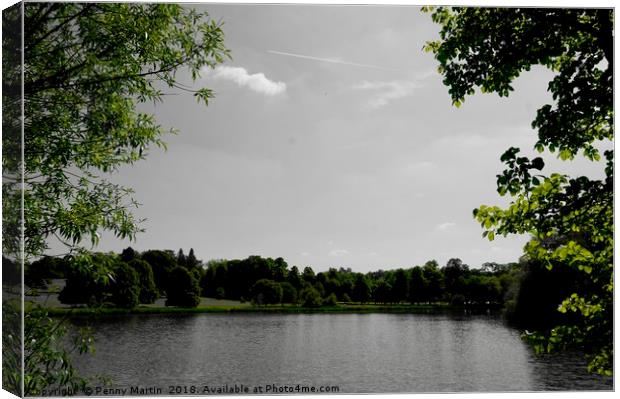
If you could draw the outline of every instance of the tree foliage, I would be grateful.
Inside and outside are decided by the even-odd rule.
[[[83,240],[98,243],[100,229],[111,230],[118,238],[133,237],[140,229],[130,210],[137,204],[131,198],[131,190],[111,182],[107,176],[122,166],[143,159],[152,145],[164,147],[162,137],[168,130],[158,124],[153,116],[139,110],[138,103],[160,101],[166,90],[181,90],[185,87],[176,78],[181,69],[188,70],[191,78],[196,79],[202,68],[215,66],[229,54],[224,46],[221,25],[209,19],[207,14],[172,4],[109,3],[24,3],[24,130],[24,171],[25,253],[30,256],[40,255],[46,248],[48,238],[55,237],[71,246],[79,244]],[[21,42],[4,35],[4,69],[3,90],[8,98],[21,91],[20,62],[10,62],[21,56]],[[20,145],[19,134],[8,134],[2,143],[8,151]],[[3,13],[3,25],[12,26],[12,19],[20,20],[22,15],[18,12]],[[3,158],[3,170],[18,170],[19,159]],[[189,90],[205,103],[212,94],[209,89]],[[6,195],[20,182],[4,184]],[[20,129],[16,123],[8,129]],[[19,107],[7,107],[16,112]]]
[[[282,289],[282,295],[281,302],[284,303],[296,304],[298,300],[298,293],[294,286],[290,283],[286,281],[285,282],[281,282],[280,285]]]
[[[134,259],[128,263],[138,274],[140,290],[139,297],[139,303],[146,304],[152,304],[158,297],[158,291],[155,282],[151,266],[145,261],[140,259]]]
[[[312,308],[319,307],[322,305],[323,301],[320,293],[317,289],[310,285],[308,285],[302,290],[299,296],[302,304],[302,306]]]
[[[81,329],[67,337],[67,326],[51,318],[43,308],[34,307],[24,314],[23,325],[24,339],[31,344],[26,346],[23,354],[24,368],[29,372],[25,374],[23,390],[25,396],[44,396],[43,390],[58,389],[77,394],[89,386],[89,381],[79,376],[76,369],[72,366],[71,357],[77,354],[82,354],[94,351],[93,340],[90,329]],[[15,323],[22,317],[17,307],[10,303],[3,302],[3,322],[9,321],[9,325],[3,325],[3,389],[9,389],[13,392],[21,392],[22,348],[20,344],[21,323]],[[72,350],[66,350],[68,342],[72,342]]]
[[[110,255],[102,253],[85,253],[80,256],[71,258],[65,286],[60,293],[58,298],[60,302],[68,304],[87,304],[93,306],[99,306],[103,304],[110,295],[110,282],[112,274],[118,263],[117,259],[114,255]]]
[[[261,279],[256,282],[253,286],[251,292],[253,302],[260,305],[276,304],[282,302],[283,290],[282,286],[278,283],[272,280],[265,279]]]
[[[208,88],[192,89],[177,80],[178,71],[187,71],[194,81],[203,68],[216,66],[229,54],[224,46],[221,24],[209,19],[207,14],[174,4],[24,2],[3,12],[3,140],[3,180],[3,254],[18,255],[18,262],[28,261],[45,253],[51,238],[68,245],[74,277],[94,286],[91,298],[77,298],[87,287],[67,284],[64,293],[69,301],[100,301],[98,289],[110,283],[111,265],[94,261],[91,254],[83,250],[84,243],[98,244],[101,230],[107,230],[121,238],[133,238],[141,229],[131,212],[138,204],[131,198],[132,190],[111,182],[111,175],[121,167],[143,159],[153,146],[165,147],[162,137],[171,130],[160,126],[152,115],[140,111],[140,103],[161,101],[167,91],[188,91],[206,103],[212,94]],[[25,339],[24,348],[34,361],[26,364],[24,384],[28,387],[35,380],[34,388],[25,394],[37,394],[42,386],[70,383],[56,378],[74,378],[67,358]],[[62,331],[49,323],[43,323],[38,331],[42,334]],[[18,383],[13,392],[24,395]],[[54,374],[59,361],[61,374]]]
[[[170,251],[158,250],[149,250],[142,253],[141,258],[151,266],[156,287],[158,288],[160,292],[166,292],[169,282],[168,278],[171,271],[178,265],[175,256]]]
[[[118,262],[113,272],[114,274],[114,278],[112,282],[110,301],[117,307],[130,309],[136,307],[140,302],[140,296],[141,288],[139,275],[133,267],[124,262]]]
[[[541,65],[556,73],[548,86],[554,102],[541,106],[531,126],[539,132],[535,150],[555,153],[561,160],[571,160],[580,154],[593,162],[602,161],[598,146],[601,141],[613,139],[613,9],[465,8],[439,7],[433,10],[432,19],[441,25],[440,40],[428,43],[426,48],[434,53],[454,104],[458,106],[479,87],[482,92],[494,92],[506,97],[513,90],[512,83],[521,73],[536,65]],[[584,350],[590,354],[589,370],[605,374],[611,374],[613,355],[612,339],[613,287],[613,151],[604,151],[606,162],[600,166],[606,178],[597,180],[582,176],[571,177],[555,173],[543,175],[544,161],[540,158],[529,159],[518,155],[519,148],[510,148],[501,157],[507,168],[497,179],[498,193],[512,197],[509,207],[481,206],[473,213],[484,229],[483,235],[492,240],[499,234],[529,234],[533,237],[525,247],[526,257],[549,268],[562,267],[577,270],[588,283],[574,289],[558,308],[561,313],[574,313],[576,321],[557,325],[532,337],[537,349],[549,351],[572,347]]]

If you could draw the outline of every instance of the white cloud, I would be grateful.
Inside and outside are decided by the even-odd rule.
[[[252,90],[265,95],[271,96],[281,94],[286,91],[286,84],[283,82],[270,80],[262,73],[249,74],[247,70],[241,67],[223,66],[219,65],[213,70],[208,70],[206,75],[216,79],[232,81],[241,87],[247,87]]]
[[[354,89],[377,92],[376,93],[373,98],[368,102],[369,107],[376,109],[385,106],[391,101],[410,96],[419,85],[413,81],[378,81],[374,82],[364,81],[363,82],[353,87]]]
[[[329,255],[332,256],[338,257],[350,254],[350,253],[348,250],[344,249],[334,249],[329,252]]]
[[[310,255],[308,252],[303,252],[302,251],[301,256],[306,257]]]
[[[452,222],[444,222],[446,223],[439,224],[436,228],[436,230],[442,231],[446,231],[452,229],[456,226],[456,224]]]
[[[353,86],[353,89],[375,92],[374,96],[368,103],[368,107],[375,109],[385,106],[391,101],[401,99],[412,95],[418,87],[422,87],[423,81],[437,74],[435,71],[428,71],[417,76],[410,80],[380,81],[365,81]]]

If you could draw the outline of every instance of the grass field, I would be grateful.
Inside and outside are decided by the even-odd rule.
[[[183,314],[206,313],[415,313],[419,314],[430,313],[462,311],[465,307],[450,305],[446,303],[422,304],[405,304],[341,303],[335,306],[326,306],[314,308],[303,307],[298,305],[284,304],[260,306],[255,306],[248,302],[243,303],[235,300],[208,298],[201,298],[200,304],[195,308],[169,307],[165,306],[165,298],[159,298],[154,304],[144,304],[132,309],[106,307],[90,308],[83,306],[74,306],[60,303],[56,292],[41,292],[34,296],[26,296],[26,302],[39,305],[47,309],[51,315],[100,315],[137,314]],[[485,306],[468,306],[467,309],[476,310],[496,309],[496,306],[483,305]]]
[[[471,307],[455,306],[447,304],[411,305],[399,304],[389,305],[367,304],[340,304],[336,306],[330,306],[310,308],[293,305],[280,305],[254,306],[248,303],[243,304],[237,301],[219,300],[208,298],[204,298],[203,302],[196,308],[187,308],[158,306],[157,304],[147,305],[141,305],[133,309],[123,309],[119,308],[53,307],[47,308],[52,315],[107,315],[130,314],[184,314],[207,313],[405,313],[426,314],[442,312],[461,312],[465,309],[483,311],[489,308],[488,306],[480,307]]]

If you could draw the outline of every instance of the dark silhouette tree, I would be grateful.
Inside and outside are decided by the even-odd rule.
[[[58,298],[61,303],[72,304],[87,304],[93,306],[99,306],[103,304],[109,295],[110,278],[103,278],[102,269],[111,272],[116,268],[118,261],[114,256],[108,254],[98,253],[93,253],[70,260],[71,264],[68,272],[65,286],[59,294]]]
[[[297,303],[298,299],[298,293],[294,286],[290,283],[285,281],[286,282],[281,282],[280,285],[282,289],[282,297],[281,299],[282,303],[289,303],[293,304]]]
[[[305,282],[312,284],[314,283],[316,277],[314,272],[311,267],[307,266],[303,269],[302,278]]]
[[[296,290],[299,290],[302,286],[302,280],[297,266],[293,266],[289,272],[288,271],[287,280]]]
[[[162,250],[148,250],[141,254],[141,259],[147,262],[151,266],[153,273],[156,286],[160,293],[167,292],[167,288],[169,281],[169,273],[177,266],[176,259],[170,252]]]
[[[428,282],[424,276],[424,272],[421,266],[415,266],[411,271],[409,286],[409,300],[412,304],[415,303],[426,302],[430,301],[428,290]]]
[[[380,279],[377,283],[374,289],[374,301],[377,303],[381,303],[385,304],[392,301],[392,287],[390,283],[383,279]]]
[[[449,299],[458,294],[459,298],[463,298],[465,293],[465,280],[469,271],[469,267],[457,258],[452,258],[447,263],[443,269],[444,283],[445,290]]]
[[[394,282],[392,288],[392,300],[397,303],[403,301],[407,300],[409,293],[409,280],[406,272],[402,269],[397,269],[394,275]]]
[[[442,297],[444,292],[443,279],[443,275],[436,261],[432,260],[433,261],[429,261],[424,265],[423,270],[424,277],[427,282],[427,299],[432,302],[438,300]]]
[[[190,269],[198,268],[201,266],[201,262],[196,258],[193,248],[190,248],[189,255],[188,253],[186,264],[187,264],[187,268]]]
[[[123,250],[120,256],[120,260],[124,262],[128,263],[135,259],[138,259],[140,255],[133,248],[129,246]]]
[[[360,272],[357,276],[354,287],[353,295],[352,297],[354,301],[361,302],[362,304],[367,302],[371,299],[372,295],[372,290],[370,285],[366,277],[362,274]]]
[[[196,307],[200,302],[200,298],[199,294],[200,290],[198,282],[190,272],[185,267],[178,266],[171,270],[168,277],[169,281],[167,285],[167,298],[165,304],[167,306],[190,307]]]
[[[178,265],[187,268],[187,258],[184,253],[182,248],[180,248],[177,254],[176,259]]]

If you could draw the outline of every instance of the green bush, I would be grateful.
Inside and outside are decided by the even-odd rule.
[[[281,285],[273,280],[265,279],[261,279],[256,282],[253,286],[251,290],[252,299],[255,303],[259,305],[268,304],[274,304],[282,302],[283,293],[283,289]]]
[[[120,262],[114,271],[114,278],[110,288],[111,293],[110,300],[115,306],[130,309],[136,307],[140,301],[140,281],[139,276],[135,269],[124,262]]]
[[[298,298],[298,294],[297,291],[291,283],[287,282],[281,282],[280,285],[282,289],[282,295],[281,302],[284,303],[289,303],[293,304],[297,303]]]
[[[300,294],[300,298],[303,306],[306,307],[319,307],[322,305],[322,301],[321,296],[317,289],[309,285],[304,288]]]
[[[139,302],[145,304],[153,304],[159,295],[154,280],[153,272],[151,266],[145,261],[138,259],[133,259],[127,264],[135,269],[139,277],[140,293],[139,298]]]
[[[337,298],[335,294],[333,293],[326,297],[323,302],[323,306],[337,306]]]

